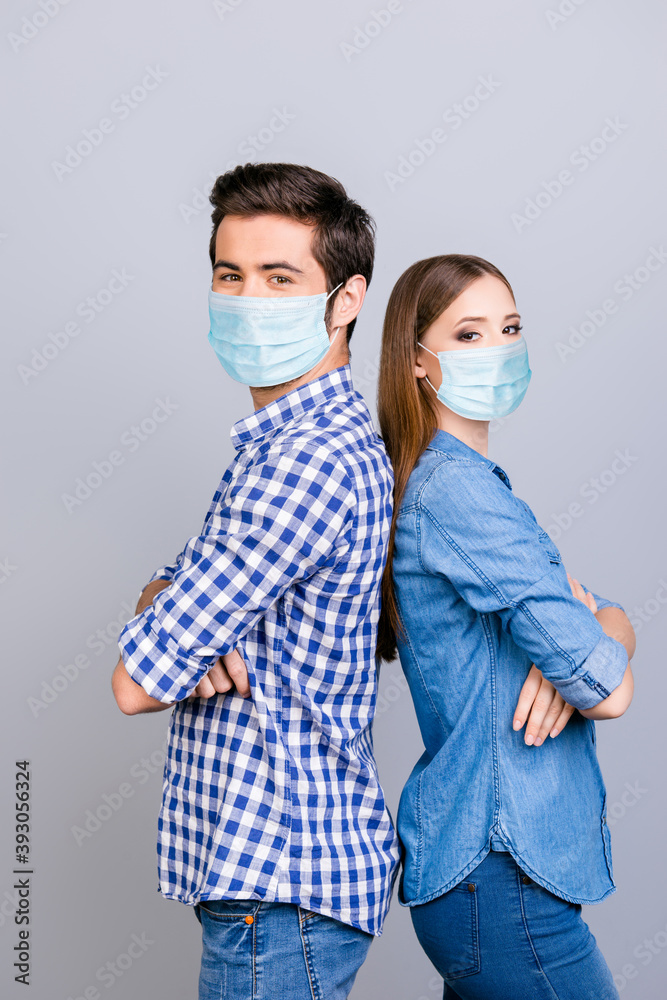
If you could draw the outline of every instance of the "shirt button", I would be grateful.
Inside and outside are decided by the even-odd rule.
[[[252,915],[248,915],[245,917],[245,921],[247,925],[253,924],[254,920],[254,918]]]
[[[531,884],[531,878],[528,876],[524,874],[523,876],[522,874],[521,880],[523,884],[527,885]]]
[[[475,892],[476,888],[475,884],[473,883],[468,883],[467,887],[469,892]]]

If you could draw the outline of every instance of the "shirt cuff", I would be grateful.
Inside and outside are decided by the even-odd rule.
[[[586,659],[569,679],[559,680],[558,689],[565,701],[578,709],[590,709],[608,697],[617,686],[622,682],[628,663],[627,651],[621,643],[607,635],[603,635]]]
[[[625,608],[621,604],[607,599],[598,595],[584,586],[584,590],[590,592],[596,603],[599,611],[603,608],[612,607],[617,608],[625,612]]]
[[[141,686],[149,696],[169,705],[184,699],[190,695],[201,678],[207,673],[217,660],[218,656],[194,657],[185,655],[168,634],[160,628],[151,605],[126,624],[119,637],[119,649],[126,670],[131,679]]]
[[[153,581],[160,579],[173,580],[174,575],[178,567],[177,563],[166,565],[156,570],[147,583],[155,582]]]

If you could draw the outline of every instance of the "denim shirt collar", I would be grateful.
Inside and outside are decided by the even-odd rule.
[[[337,396],[351,396],[355,392],[352,382],[350,365],[347,364],[326,373],[318,378],[290,391],[233,425],[230,434],[233,445],[237,451],[244,449],[253,442],[276,433],[289,422],[302,417],[318,406]]]
[[[496,463],[485,457],[450,433],[438,428],[429,445],[429,449],[449,455],[456,459],[463,459],[482,464],[495,474],[512,490],[511,483],[505,471]]]

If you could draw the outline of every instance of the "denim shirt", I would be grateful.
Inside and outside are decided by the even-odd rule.
[[[534,880],[559,897],[577,903],[596,903],[615,890],[605,809],[605,789],[596,756],[594,723],[575,712],[561,734],[538,747],[525,745],[524,732],[511,727],[520,691],[533,662],[573,707],[585,709],[602,701],[621,683],[627,664],[626,649],[604,633],[593,613],[572,595],[559,551],[524,501],[515,496],[504,470],[450,434],[439,430],[413,470],[398,514],[393,568],[399,612],[406,633],[398,642],[399,657],[412,693],[425,751],[413,769],[401,795],[396,824],[405,854],[398,901],[406,906],[421,904],[451,889],[482,861],[490,849],[507,850]],[[619,605],[594,595],[599,608]]]

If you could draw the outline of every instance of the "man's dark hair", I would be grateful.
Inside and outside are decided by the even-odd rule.
[[[305,166],[279,163],[248,163],[237,167],[217,178],[210,195],[213,228],[209,248],[211,264],[215,264],[215,246],[218,227],[224,215],[250,217],[265,214],[280,215],[301,223],[313,225],[312,254],[325,271],[328,292],[355,274],[362,274],[370,285],[373,270],[375,223],[369,214],[356,202],[349,197],[339,181],[321,172]],[[335,295],[327,303],[326,320],[330,317]],[[348,343],[357,319],[348,323],[347,332]]]

